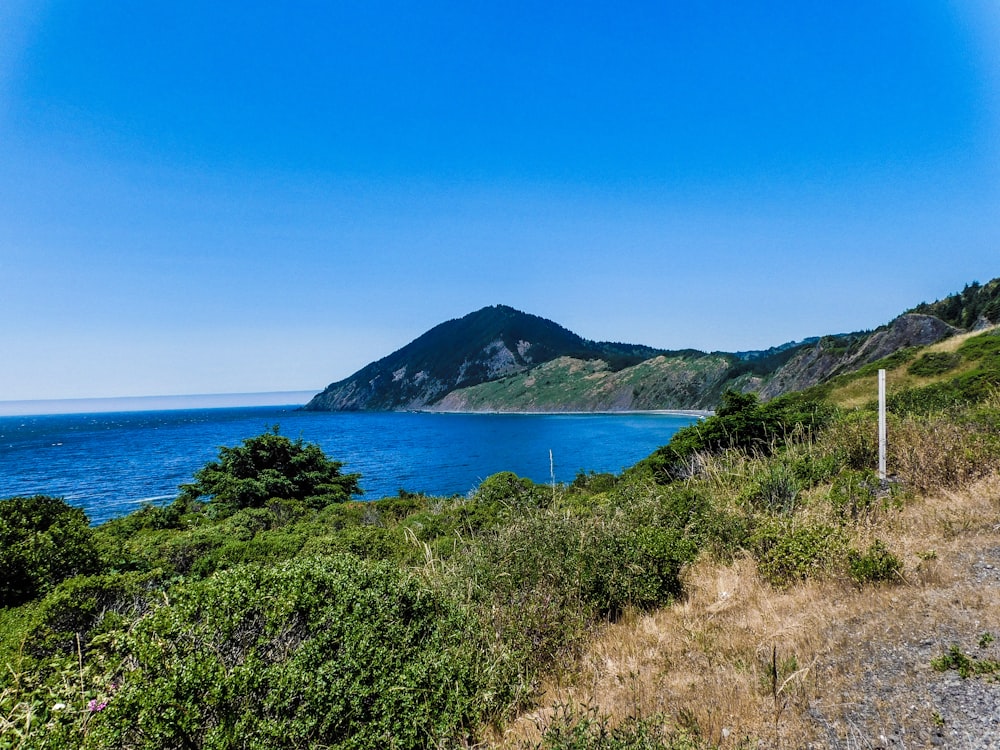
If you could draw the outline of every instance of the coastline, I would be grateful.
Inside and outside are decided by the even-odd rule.
[[[704,419],[714,415],[714,410],[680,409],[628,410],[542,410],[535,411],[521,410],[455,410],[433,409],[412,409],[416,413],[474,415],[478,414],[487,415],[530,415],[534,416],[557,415],[572,415],[576,416],[593,415],[642,415],[685,416],[696,417]]]

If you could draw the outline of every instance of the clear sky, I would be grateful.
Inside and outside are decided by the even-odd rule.
[[[499,302],[549,318],[588,338],[711,350],[761,349],[807,336],[874,328],[911,306],[1000,275],[1000,13],[994,0],[878,0],[735,2],[271,2],[4,0],[0,11],[0,400],[319,389],[397,348],[438,323]]]

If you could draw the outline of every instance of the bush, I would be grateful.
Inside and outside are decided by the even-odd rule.
[[[962,355],[957,353],[937,352],[929,352],[924,354],[910,365],[907,371],[912,375],[924,377],[939,375],[952,370],[959,366],[963,360]]]
[[[851,577],[859,586],[868,583],[896,580],[900,577],[902,569],[902,561],[889,550],[881,540],[875,540],[864,553],[853,549],[848,552],[848,569]]]
[[[833,416],[832,407],[804,394],[789,394],[760,405],[755,395],[728,391],[723,396],[718,410],[714,416],[684,428],[675,433],[668,445],[660,448],[637,465],[634,470],[651,472],[656,481],[667,482],[688,476],[699,453],[718,453],[732,448],[768,456],[776,448],[786,444],[793,436],[810,433],[826,425]]]
[[[0,606],[12,606],[31,599],[50,590],[61,581],[72,576],[97,571],[100,564],[88,518],[82,510],[68,505],[62,499],[38,495],[31,497],[16,497],[0,501]]]
[[[44,598],[35,611],[25,643],[25,650],[33,656],[39,658],[55,654],[74,654],[79,646],[86,648],[94,636],[117,629],[135,620],[150,608],[161,583],[156,574],[125,573],[75,577],[64,581]]]
[[[273,499],[299,500],[314,508],[349,500],[352,495],[362,494],[358,484],[360,474],[341,474],[342,463],[328,459],[317,444],[304,444],[301,439],[294,441],[278,434],[278,427],[245,441],[239,447],[220,447],[219,460],[210,462],[195,473],[195,482],[181,486],[181,501],[192,502],[204,498],[212,499],[214,513],[226,515],[243,508],[260,508]]]
[[[473,498],[478,504],[501,506],[512,509],[519,509],[545,506],[551,498],[551,489],[534,484],[530,479],[519,477],[514,473],[509,471],[503,471],[487,477],[479,486],[475,492]]]
[[[876,472],[869,470],[856,470],[846,469],[836,477],[830,490],[829,496],[834,512],[843,519],[856,520],[873,512],[878,506],[880,483]]]
[[[836,529],[823,525],[807,525],[795,527],[788,520],[776,520],[758,527],[750,541],[758,561],[758,568],[763,578],[774,585],[783,586],[808,578],[821,577],[831,572],[842,559],[844,541]]]
[[[196,747],[215,750],[246,747],[423,748],[468,734],[486,715],[503,707],[504,694],[485,689],[493,671],[470,633],[468,619],[460,609],[396,567],[345,556],[301,560],[273,567],[245,566],[175,590],[171,602],[137,624],[126,648],[134,667],[125,673],[119,690],[92,722],[83,747],[155,748]]]

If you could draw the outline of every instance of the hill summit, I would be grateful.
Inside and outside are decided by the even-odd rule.
[[[348,378],[331,384],[304,407],[308,410],[325,411],[422,409],[432,405],[453,390],[472,386],[522,372],[560,357],[566,357],[586,361],[599,359],[615,370],[630,366],[660,354],[661,350],[639,345],[589,341],[551,321],[504,305],[488,306],[462,317],[439,324],[399,350],[363,368]]]

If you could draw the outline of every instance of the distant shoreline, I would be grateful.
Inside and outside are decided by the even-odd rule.
[[[473,415],[477,414],[490,415],[531,415],[535,416],[548,415],[641,415],[688,416],[706,418],[714,415],[714,410],[677,409],[633,410],[556,411],[478,410],[449,410],[427,409],[416,409],[412,411],[420,413]]]

